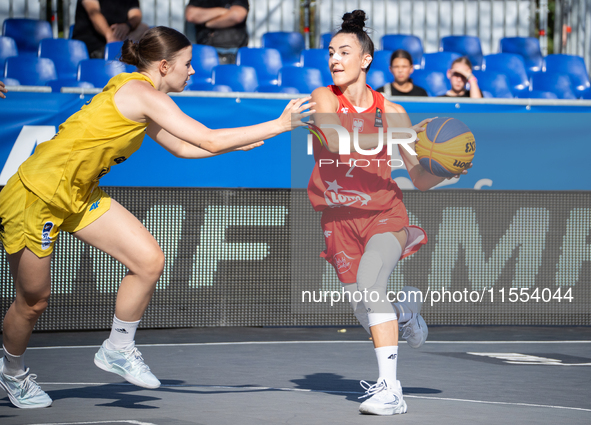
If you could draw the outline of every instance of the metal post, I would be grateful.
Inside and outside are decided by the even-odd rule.
[[[304,0],[303,4],[304,10],[304,29],[303,27],[305,41],[305,45],[306,49],[310,49],[310,0]]]
[[[540,45],[543,55],[546,56],[548,52],[547,35],[548,10],[548,4],[547,0],[540,0],[539,17],[539,33]]]
[[[51,23],[53,35],[54,38],[58,38],[58,13],[57,0],[52,0],[51,5]]]

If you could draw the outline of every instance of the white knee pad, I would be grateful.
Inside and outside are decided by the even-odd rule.
[[[348,297],[355,316],[364,329],[370,334],[368,314],[365,307],[362,301],[358,302],[354,300],[360,300],[362,297],[357,288],[357,284],[343,284],[343,291],[348,293]]]

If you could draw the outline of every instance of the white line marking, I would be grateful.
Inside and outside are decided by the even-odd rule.
[[[303,392],[341,394],[365,394],[362,392],[325,390],[300,389],[296,388],[263,387],[261,386],[230,386],[208,385],[176,384],[172,385],[168,384],[163,384],[160,388],[191,388],[214,389],[233,389],[239,391],[270,391]],[[486,404],[533,407],[560,409],[591,412],[591,409],[563,406],[534,404],[526,403],[501,402],[440,397],[411,395],[403,394],[407,398],[412,398],[432,400],[453,401]],[[118,385],[133,386],[129,383],[56,383],[40,382],[39,385],[69,385],[73,386],[80,385]],[[77,422],[77,424],[109,423],[107,422]],[[67,425],[65,424],[46,424],[49,425]]]
[[[205,346],[247,345],[273,345],[296,344],[367,344],[373,342],[369,340],[365,341],[340,341],[254,341],[232,342],[196,343],[137,344],[136,347],[168,347]],[[568,340],[564,341],[426,341],[426,344],[519,344],[591,344],[591,340]],[[84,346],[58,346],[30,347],[26,350],[74,349],[92,348],[97,349],[101,345],[86,345]],[[399,344],[405,344],[407,341],[399,341]]]
[[[34,425],[77,425],[94,424],[98,424],[121,423],[125,423],[137,425],[156,425],[151,423],[143,422],[132,420],[112,420],[108,421],[103,421],[81,422],[73,422],[53,423],[49,423],[31,424]]]

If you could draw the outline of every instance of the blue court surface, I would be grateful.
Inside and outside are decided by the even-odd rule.
[[[163,385],[157,390],[146,390],[127,383],[116,375],[107,373],[94,366],[92,357],[109,332],[34,333],[27,354],[27,366],[39,376],[37,380],[54,401],[51,408],[24,410],[13,407],[4,393],[0,393],[0,421],[1,425],[24,424],[133,424],[137,425],[212,424],[486,424],[591,424],[591,327],[431,327],[428,343],[416,351],[400,343],[398,370],[408,408],[408,414],[389,417],[359,415],[360,380],[376,381],[377,365],[371,342],[362,328],[325,328],[218,328],[139,330],[136,341],[147,363]]]

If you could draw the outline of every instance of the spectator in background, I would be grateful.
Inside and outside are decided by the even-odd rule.
[[[447,76],[451,83],[451,89],[444,95],[439,97],[460,97],[481,98],[483,97],[476,78],[472,73],[472,65],[469,59],[464,56],[453,61],[451,68],[447,72]],[[470,89],[466,89],[466,84],[470,82]]]
[[[0,98],[6,98],[5,94],[3,94],[7,92],[7,90],[4,83],[1,80],[0,83]]]
[[[72,38],[83,41],[87,46],[90,58],[104,58],[104,52],[106,43],[131,39],[137,42],[145,32],[149,29],[148,25],[142,23],[142,15],[139,4],[139,0],[78,0],[75,18],[75,24]]]
[[[195,24],[196,38],[196,43],[213,46],[217,51],[221,64],[235,64],[238,48],[248,46],[248,34],[246,28],[246,20],[249,9],[248,0],[190,0],[186,8],[185,15],[187,21]]]
[[[411,54],[404,50],[400,49],[392,53],[390,60],[390,72],[393,74],[395,81],[377,89],[376,91],[382,93],[386,96],[428,96],[427,92],[421,87],[415,85],[410,77],[414,69]]]

